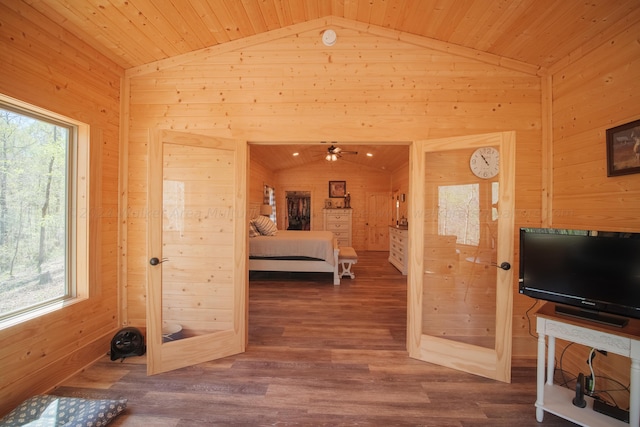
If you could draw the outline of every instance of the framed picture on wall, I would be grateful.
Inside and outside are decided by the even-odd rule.
[[[346,181],[329,181],[329,197],[332,198],[344,198],[346,195]]]
[[[607,158],[607,176],[613,176],[630,174],[640,172],[640,119],[632,122],[612,128],[606,130]]]

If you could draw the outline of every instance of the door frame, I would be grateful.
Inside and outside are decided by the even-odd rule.
[[[513,269],[506,271],[499,269],[497,277],[496,300],[496,333],[494,349],[489,349],[437,337],[422,334],[422,312],[424,257],[424,216],[425,212],[424,177],[425,166],[424,154],[428,152],[452,150],[460,148],[479,148],[485,146],[498,146],[500,153],[499,219],[498,230],[497,259],[499,263],[507,261],[513,265],[514,249],[513,235],[515,223],[514,213],[515,199],[515,131],[428,140],[414,141],[410,149],[409,212],[411,231],[409,235],[409,260],[407,286],[407,347],[410,357],[505,382],[511,382],[512,324],[513,298]]]

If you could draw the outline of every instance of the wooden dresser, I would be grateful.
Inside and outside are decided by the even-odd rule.
[[[393,227],[395,226],[389,226],[389,236],[390,240],[389,247],[389,262],[397,268],[403,275],[407,275],[408,265],[408,229]]]
[[[338,245],[340,247],[352,247],[352,209],[324,209],[324,230],[333,232],[337,239]]]

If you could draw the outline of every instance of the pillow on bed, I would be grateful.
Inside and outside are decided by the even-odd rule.
[[[277,228],[275,224],[267,216],[260,216],[256,217],[253,221],[260,234],[266,236],[274,236],[277,232]]]
[[[26,400],[0,420],[0,426],[28,426],[33,427],[56,426],[104,426],[126,409],[127,399],[114,400],[108,399],[88,399],[64,397],[49,395],[37,395]]]
[[[254,222],[254,220],[250,220],[249,225],[249,237],[256,237],[260,235],[260,233],[257,228]]]

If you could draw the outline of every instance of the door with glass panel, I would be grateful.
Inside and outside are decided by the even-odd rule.
[[[513,216],[514,188],[515,132],[505,132],[416,142],[412,146],[412,159],[410,213],[410,265],[408,281],[408,346],[411,357],[510,383],[513,274],[514,220]]]
[[[246,240],[246,198],[247,154],[246,143],[181,132],[159,131],[151,135],[149,148],[148,211],[148,247],[147,314],[148,374],[154,374],[242,352],[246,344],[246,300],[247,274],[244,247]]]

